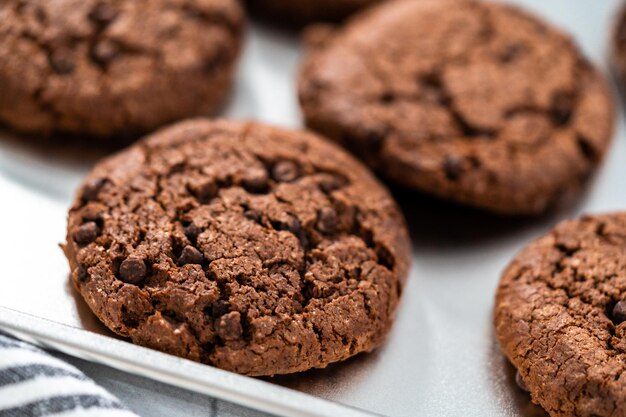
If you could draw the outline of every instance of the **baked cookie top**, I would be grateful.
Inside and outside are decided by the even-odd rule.
[[[359,163],[340,148],[309,133],[286,131],[252,123],[218,122],[197,119],[166,128],[96,166],[80,190],[69,215],[66,251],[72,271],[71,279],[92,310],[113,331],[137,343],[236,372],[251,375],[281,374],[321,367],[379,346],[391,323],[408,270],[410,245],[403,216],[385,188]]]
[[[35,0],[31,1],[7,0],[0,3],[0,120],[16,130],[29,133],[45,133],[58,132],[103,137],[118,135],[134,136],[176,119],[213,112],[220,105],[229,88],[235,62],[239,52],[244,16],[237,0],[146,0],[134,1],[112,0]]]
[[[584,217],[579,220],[563,222],[547,235],[532,243],[517,256],[504,272],[496,297],[495,316],[496,335],[502,350],[517,369],[534,402],[538,403],[552,416],[626,416],[626,213],[609,215]]]
[[[421,1],[393,1],[377,6],[353,19],[348,25],[333,32],[316,32],[309,37],[315,41],[301,71],[299,86],[300,99],[307,125],[342,143],[385,176],[402,184],[459,202],[505,214],[532,214],[542,212],[578,189],[606,152],[612,132],[614,109],[605,81],[585,59],[569,37],[535,17],[512,6],[467,0],[425,0]]]

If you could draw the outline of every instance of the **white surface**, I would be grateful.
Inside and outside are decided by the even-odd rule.
[[[623,118],[620,118],[609,157],[584,198],[570,210],[532,221],[498,219],[449,205],[415,194],[398,195],[412,230],[414,263],[397,322],[385,347],[370,355],[365,355],[330,369],[273,380],[281,384],[328,399],[395,416],[508,416],[541,414],[512,383],[512,374],[494,345],[491,324],[493,296],[502,268],[523,245],[548,229],[558,220],[585,212],[602,212],[626,208],[626,194],[622,191],[626,172],[626,147]],[[3,272],[0,305],[23,311],[74,326],[108,334],[72,292],[67,280],[68,268],[62,252],[56,245],[64,240],[66,212],[75,189],[94,159],[25,145],[16,140],[0,141],[0,193],[3,202],[0,220],[0,249]],[[300,126],[294,83],[299,57],[296,39],[267,29],[255,28],[249,34],[247,46],[232,101],[227,107],[225,115],[240,118],[252,118],[290,127]],[[616,0],[520,0],[513,3],[525,4],[572,33],[592,60],[605,69],[609,34],[613,14],[620,2]]]

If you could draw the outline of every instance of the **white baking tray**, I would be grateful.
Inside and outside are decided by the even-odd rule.
[[[37,144],[2,132],[0,137],[0,328],[61,351],[267,412],[289,416],[350,416],[378,414],[393,416],[541,416],[543,412],[530,404],[529,397],[514,386],[514,373],[498,351],[492,332],[493,297],[501,270],[521,247],[550,228],[558,220],[585,212],[602,212],[626,209],[626,139],[621,108],[616,133],[608,159],[577,206],[537,219],[503,219],[444,203],[415,193],[394,189],[410,225],[413,242],[413,267],[394,328],[384,348],[329,368],[291,376],[261,379],[243,377],[139,347],[117,338],[98,322],[69,284],[67,262],[57,245],[64,240],[67,210],[77,185],[99,156],[97,151],[80,150],[67,146]],[[235,118],[251,118],[289,127],[301,126],[295,91],[295,76],[300,55],[297,37],[255,25],[250,30],[233,97],[223,115]],[[587,55],[606,71],[608,43],[613,17],[621,2],[617,0],[521,0],[513,2],[525,5],[574,34]]]

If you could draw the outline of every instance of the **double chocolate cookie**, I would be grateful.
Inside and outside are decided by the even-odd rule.
[[[598,166],[608,147],[613,128],[614,108],[605,81],[585,59],[569,37],[535,17],[512,6],[467,0],[388,1],[354,18],[346,27],[309,36],[315,41],[301,71],[299,93],[306,124],[343,144],[383,175],[396,182],[454,201],[504,214],[537,214],[575,195],[591,172]]]
[[[111,0],[35,0],[31,1],[7,0],[0,3],[0,121],[18,131],[41,134],[57,132],[97,137],[130,136],[149,131],[162,124],[185,117],[214,112],[223,101],[230,87],[241,41],[244,16],[237,0],[151,0],[133,1]]]
[[[626,415],[626,213],[588,217],[562,223],[547,235],[533,243],[520,253],[504,272],[496,297],[495,314],[496,335],[502,350],[517,369],[522,383],[530,391],[533,401],[540,405],[552,416],[616,417]]]
[[[100,320],[113,331],[143,345],[242,374],[255,375],[283,374],[325,366],[379,346],[390,326],[409,266],[409,242],[404,220],[392,197],[367,169],[335,145],[307,133],[286,131],[249,123],[217,122],[197,119],[166,128],[98,164],[82,186],[69,214],[66,250],[73,283]]]
[[[286,25],[300,25],[315,21],[338,21],[361,9],[379,2],[383,0],[300,0],[296,1],[292,0],[246,0],[248,7],[256,13]]]
[[[614,70],[621,85],[622,89],[626,88],[626,5],[623,5],[622,8],[618,14],[616,19],[612,42],[613,52],[612,61]]]

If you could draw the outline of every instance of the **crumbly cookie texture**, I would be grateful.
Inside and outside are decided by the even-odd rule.
[[[626,299],[626,213],[584,217],[579,220],[563,222],[547,235],[531,244],[518,255],[504,272],[496,297],[495,314],[496,335],[502,350],[517,369],[524,386],[530,391],[533,401],[540,405],[552,416],[591,416],[614,417],[626,415]]]
[[[0,3],[0,120],[17,131],[39,134],[57,133],[81,135],[108,139],[113,136],[133,137],[180,118],[211,113],[220,106],[229,90],[240,48],[244,18],[241,7],[236,0],[148,0],[134,1],[112,0],[36,0],[32,1],[6,0]]]
[[[570,201],[605,155],[612,135],[614,112],[612,99],[604,79],[583,57],[570,38],[533,16],[512,6],[467,0],[390,1],[357,16],[347,26],[334,30],[318,28],[308,35],[313,45],[300,73],[299,96],[307,125],[341,143],[386,177],[401,184],[451,200],[503,214],[538,214],[557,204]]]
[[[99,164],[82,185],[69,215],[66,253],[72,270],[71,279],[94,313],[113,331],[143,345],[243,374],[254,375],[282,374],[323,367],[379,346],[390,326],[408,269],[410,245],[403,216],[385,188],[359,163],[340,148],[309,133],[287,131],[250,123],[218,122],[197,119],[167,128]]]
[[[345,18],[359,10],[377,3],[384,0],[301,0],[297,1],[289,0],[246,0],[248,7],[259,14],[277,21],[284,24],[299,25],[316,21],[337,21]]]

